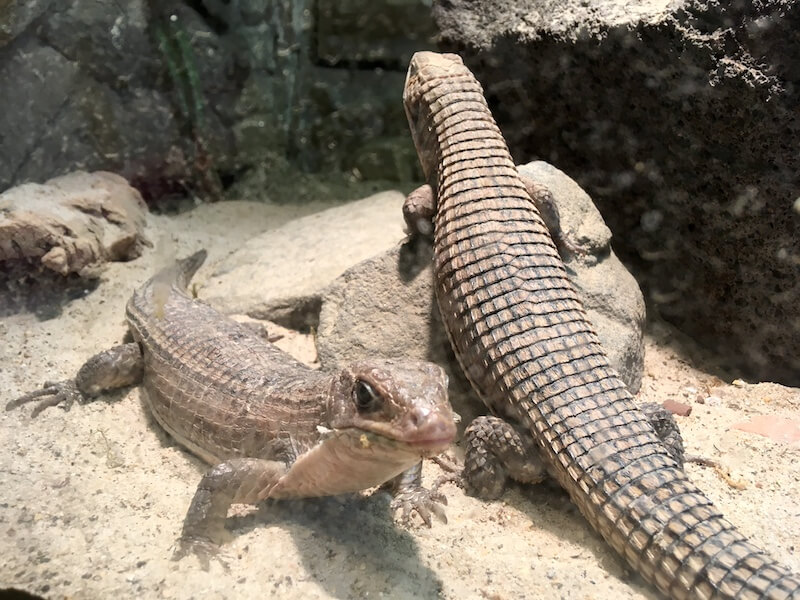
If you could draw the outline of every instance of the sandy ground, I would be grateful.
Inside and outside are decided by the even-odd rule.
[[[558,490],[551,486],[511,487],[499,502],[483,502],[466,496],[458,488],[447,485],[449,523],[405,529],[393,524],[386,495],[265,504],[257,508],[237,507],[229,518],[228,570],[215,563],[207,574],[192,557],[175,563],[169,559],[186,510],[205,466],[170,440],[144,412],[137,388],[110,399],[74,407],[70,413],[51,408],[32,421],[29,408],[0,413],[0,589],[14,586],[50,598],[239,598],[262,597],[301,598],[656,598],[656,594],[622,564]],[[692,415],[680,419],[688,452],[718,459],[746,489],[733,488],[712,469],[689,464],[688,472],[740,530],[800,573],[800,553],[794,550],[800,535],[800,442],[779,442],[732,427],[756,415],[773,415],[800,422],[800,391],[771,384],[731,385],[692,366],[675,344],[670,330],[662,327],[649,336],[642,399],[656,401],[672,398],[692,405]],[[229,203],[203,206],[182,215],[151,217],[149,233],[156,246],[135,262],[110,265],[99,288],[67,305],[59,318],[41,322],[27,313],[0,320],[2,403],[51,379],[69,378],[87,357],[122,340],[125,329],[122,309],[132,289],[173,257],[206,246],[212,265],[248,237],[324,206],[312,203],[301,207]],[[281,343],[307,361],[314,358],[313,339],[289,334]],[[442,472],[434,464],[425,468],[429,484]]]

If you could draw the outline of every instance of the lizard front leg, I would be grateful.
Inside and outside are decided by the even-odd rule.
[[[35,417],[46,408],[60,404],[67,412],[76,400],[87,401],[107,391],[138,384],[142,380],[143,370],[143,359],[140,347],[136,342],[119,345],[95,355],[88,359],[79,370],[75,378],[59,382],[45,382],[42,389],[31,392],[9,402],[6,406],[6,410],[10,410],[30,402],[38,402],[30,416]]]
[[[411,522],[412,511],[416,511],[428,527],[432,526],[432,514],[444,523],[447,523],[446,515],[441,505],[447,505],[447,500],[445,496],[434,488],[430,490],[421,485],[422,460],[415,465],[383,485],[394,497],[391,506],[392,511],[400,511],[400,522],[408,527]]]
[[[411,236],[416,236],[431,237],[433,233],[433,218],[436,212],[436,199],[432,188],[429,184],[424,184],[411,192],[406,198],[402,207],[403,215],[406,225],[406,232]]]
[[[520,174],[520,178],[544,222],[563,260],[567,260],[570,255],[584,255],[589,252],[571,241],[562,228],[560,215],[557,205],[550,189],[543,184],[529,177]]]
[[[217,555],[224,536],[224,523],[230,506],[235,503],[254,504],[266,498],[273,487],[287,472],[288,468],[283,462],[252,458],[236,458],[216,465],[204,475],[198,486],[185,518],[180,539],[173,560],[179,560],[191,552],[197,556],[204,570],[208,570],[211,558]]]

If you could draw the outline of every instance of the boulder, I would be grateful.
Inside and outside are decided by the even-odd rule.
[[[123,177],[107,172],[90,173],[79,171],[49,180],[43,184],[23,184],[0,194],[0,317],[24,310],[34,311],[42,319],[58,315],[66,301],[84,294],[98,284],[98,277],[107,261],[126,261],[138,257],[149,242],[145,237],[147,208],[139,193]]]

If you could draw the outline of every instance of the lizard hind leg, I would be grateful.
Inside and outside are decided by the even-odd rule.
[[[681,469],[684,467],[685,459],[685,454],[682,436],[676,420],[673,414],[657,403],[645,403],[639,406],[639,407],[655,430],[655,433],[664,445],[667,451],[678,463]]]
[[[502,494],[508,477],[523,483],[538,483],[546,478],[546,468],[529,434],[522,434],[508,422],[493,416],[486,416],[475,419],[464,432],[465,454],[463,476],[463,484],[468,494],[487,499],[494,499]]]
[[[195,554],[199,560],[203,569],[208,571],[211,558],[216,558],[225,564],[218,555],[225,533],[224,523],[230,506],[235,503],[254,504],[266,498],[272,488],[288,470],[283,462],[252,458],[235,458],[216,465],[205,474],[198,486],[185,518],[178,546],[173,556],[173,560],[179,560],[190,553]]]

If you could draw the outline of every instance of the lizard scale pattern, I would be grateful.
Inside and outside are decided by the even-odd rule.
[[[434,271],[437,300],[453,346],[466,375],[493,413],[523,424],[534,439],[552,475],[564,487],[587,520],[632,567],[671,598],[800,598],[800,579],[743,537],[688,478],[668,453],[612,368],[568,279],[560,256],[514,165],[503,138],[488,109],[480,85],[458,56],[421,52],[412,57],[403,98],[417,151],[437,204],[434,220]]]

